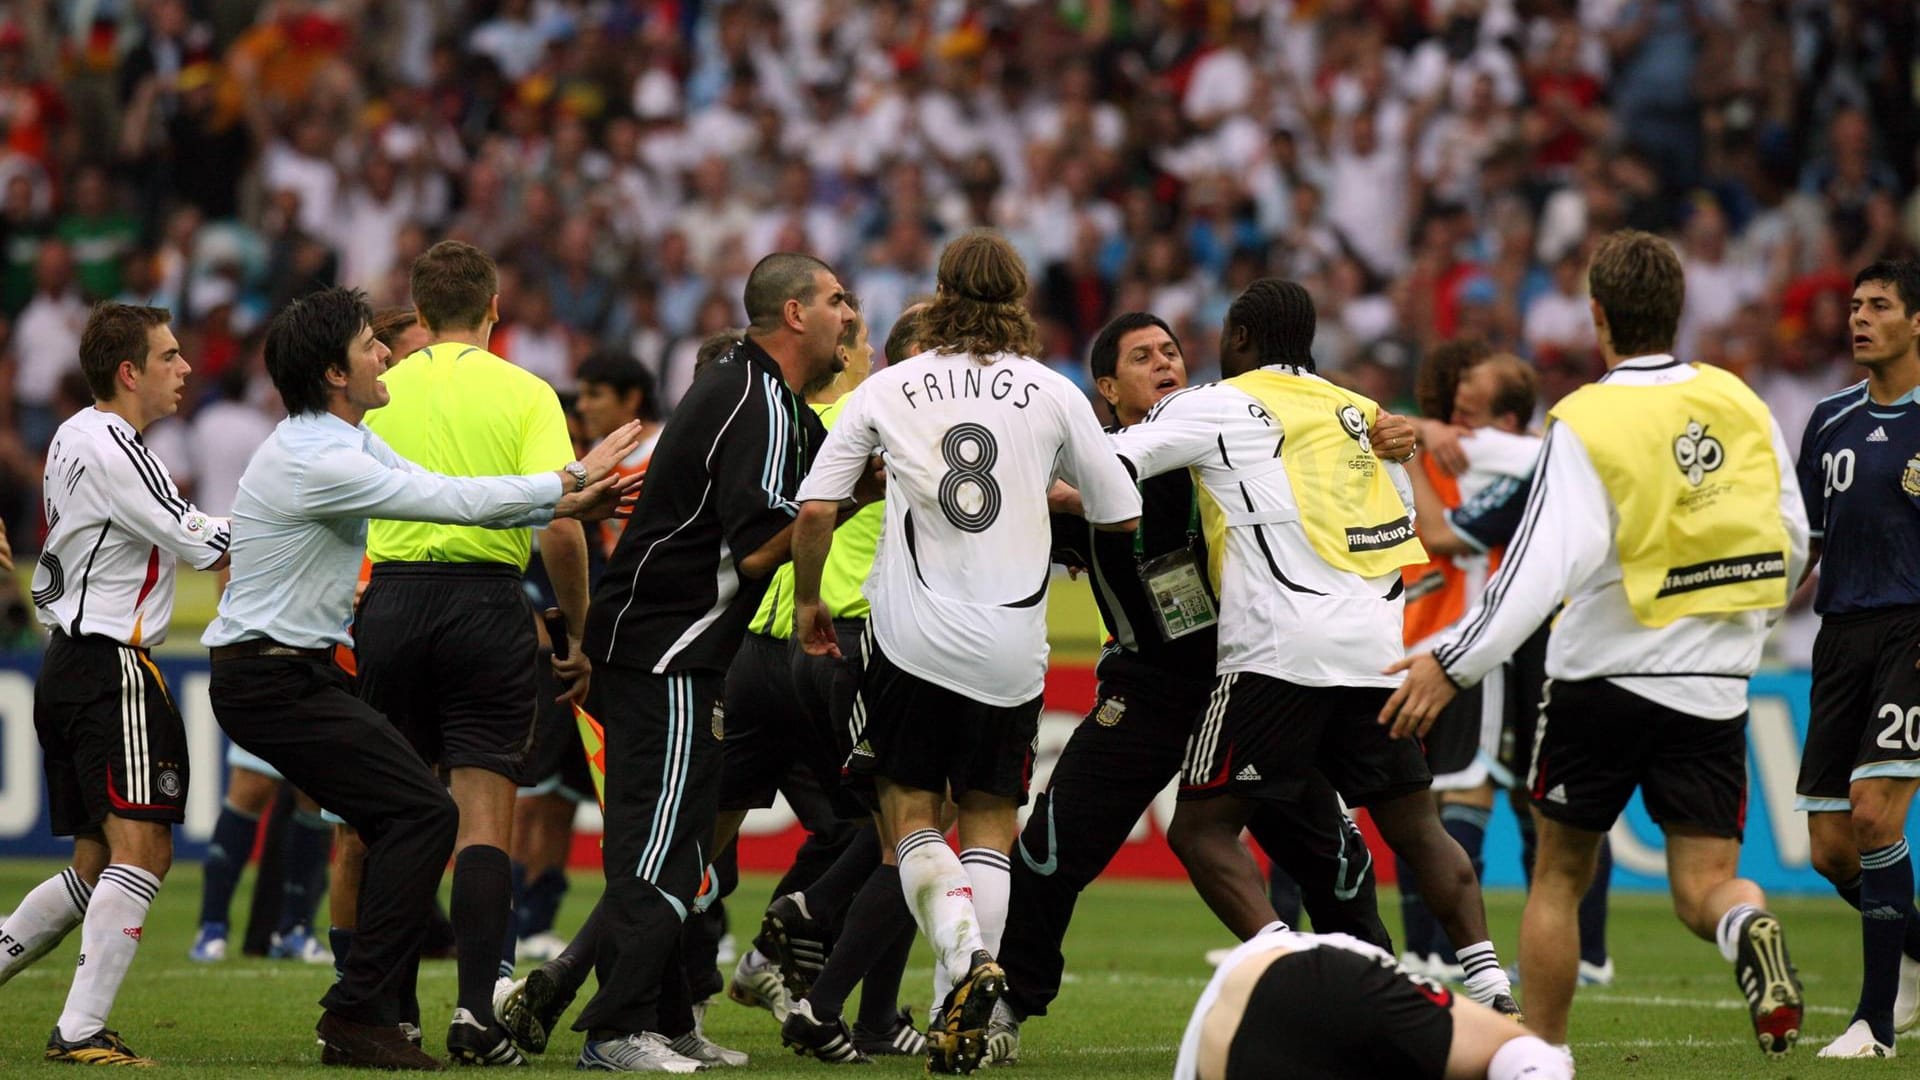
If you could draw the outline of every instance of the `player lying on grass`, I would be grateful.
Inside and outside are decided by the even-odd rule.
[[[1283,1075],[1293,1080],[1391,1077],[1421,1080],[1571,1080],[1571,1059],[1512,1019],[1455,993],[1440,983],[1402,971],[1389,953],[1345,935],[1314,935],[1276,928],[1253,938],[1230,953],[1199,998],[1182,1040],[1174,1080],[1248,1080]]]

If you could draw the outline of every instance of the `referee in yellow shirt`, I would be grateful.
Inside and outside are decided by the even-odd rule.
[[[501,944],[511,917],[510,835],[514,798],[536,721],[537,634],[520,582],[530,556],[531,530],[506,531],[412,522],[374,521],[366,545],[373,567],[355,623],[361,699],[387,715],[427,762],[447,769],[459,813],[450,914],[456,933],[459,991],[446,1046],[456,1064],[524,1064],[494,1016],[491,1000]],[[486,350],[497,317],[497,272],[492,258],[468,244],[439,242],[414,263],[409,286],[430,343],[384,375],[393,402],[369,417],[368,425],[400,455],[423,468],[456,476],[521,474],[568,467],[574,456],[563,409],[551,385]],[[579,522],[565,519],[541,531],[540,550],[560,607],[573,628],[584,626],[588,592],[586,541]],[[576,642],[569,661],[554,664],[576,702],[587,692],[587,663]]]

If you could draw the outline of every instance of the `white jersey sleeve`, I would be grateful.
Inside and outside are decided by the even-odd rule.
[[[1129,464],[1137,477],[1144,479],[1178,469],[1202,464],[1214,456],[1222,430],[1217,412],[1230,395],[1217,386],[1189,387],[1170,395],[1157,404],[1143,422],[1109,436],[1114,451]]]
[[[1058,477],[1079,490],[1085,518],[1095,525],[1115,524],[1137,518],[1141,512],[1141,498],[1138,490],[1091,411],[1080,401],[1061,402],[1067,434],[1057,472]]]
[[[796,502],[819,501],[839,501],[850,496],[867,468],[872,454],[879,448],[876,433],[866,406],[871,396],[862,394],[872,384],[864,382],[844,400],[834,424],[795,496]]]
[[[115,426],[103,427],[109,442],[91,441],[84,446],[101,474],[93,487],[105,495],[112,519],[120,527],[196,569],[207,569],[227,552],[230,530],[228,520],[209,516],[192,505],[180,493],[167,469],[137,440]]]

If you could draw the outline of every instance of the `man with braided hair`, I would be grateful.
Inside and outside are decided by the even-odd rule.
[[[1168,838],[1211,908],[1244,936],[1249,911],[1270,911],[1257,868],[1238,835],[1261,806],[1298,798],[1316,767],[1351,805],[1368,807],[1388,844],[1416,870],[1426,899],[1459,949],[1472,997],[1503,1012],[1518,1011],[1488,936],[1479,886],[1465,852],[1445,832],[1430,794],[1431,774],[1416,743],[1394,739],[1373,720],[1396,682],[1381,672],[1402,657],[1403,568],[1427,562],[1411,521],[1412,496],[1402,463],[1412,457],[1412,440],[1374,449],[1369,433],[1380,407],[1317,376],[1309,349],[1316,321],[1312,299],[1298,283],[1262,278],[1230,306],[1222,333],[1223,382],[1170,394],[1141,423],[1110,437],[1117,451],[1140,479],[1190,467],[1197,472],[1211,574],[1221,596],[1215,687],[1207,710],[1188,743],[1179,804]]]

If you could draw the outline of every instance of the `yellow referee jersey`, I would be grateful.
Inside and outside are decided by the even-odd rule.
[[[367,413],[366,422],[397,454],[426,470],[453,476],[471,477],[537,473],[559,469],[575,459],[563,409],[553,388],[539,377],[473,345],[449,342],[432,345],[409,356],[382,376],[392,397],[388,406]],[[530,531],[375,519],[368,530],[367,555],[372,562],[505,562],[524,569],[531,553]]]

